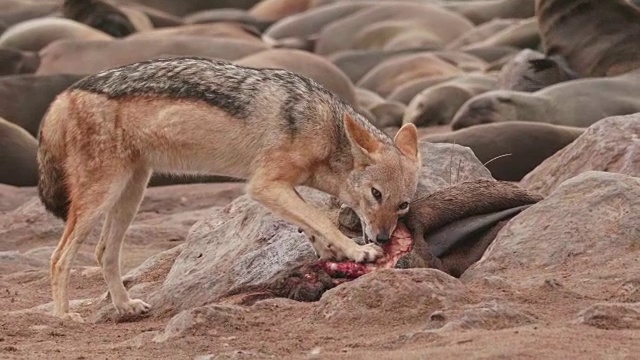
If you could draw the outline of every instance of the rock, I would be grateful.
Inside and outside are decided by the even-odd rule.
[[[601,303],[595,304],[580,312],[576,321],[579,324],[589,325],[597,328],[610,330],[615,329],[640,329],[640,303]]]
[[[299,232],[297,227],[272,215],[268,210],[246,196],[241,196],[223,209],[214,211],[192,227],[187,238],[184,249],[175,261],[161,288],[157,291],[148,295],[148,299],[154,310],[171,312],[184,310],[218,301],[224,297],[242,292],[247,289],[267,286],[269,281],[277,274],[292,268],[304,261],[311,261],[317,258],[310,243],[304,234]],[[300,192],[306,201],[328,212],[336,219],[339,206],[337,202],[327,195],[313,189],[301,188]]]
[[[532,324],[537,322],[536,317],[518,309],[510,304],[506,304],[495,301],[478,304],[471,306],[463,312],[460,318],[447,323],[438,330],[441,331],[454,331],[475,329],[494,330],[499,330]]]
[[[148,188],[134,223],[128,231],[125,240],[126,244],[149,244],[151,240],[156,245],[161,241],[174,242],[184,240],[190,227],[198,220],[213,206],[226,205],[234,198],[244,193],[244,183],[218,183],[214,184],[193,184]],[[47,212],[35,194],[35,189],[20,190],[29,195],[29,200],[18,207],[0,217],[0,250],[23,250],[38,246],[56,246],[64,230],[64,222]],[[101,224],[93,230],[86,243],[93,244],[97,241],[101,228]],[[7,200],[8,206],[20,202],[21,196],[17,195],[17,200]],[[0,188],[0,204],[2,201],[2,188]]]
[[[640,303],[640,278],[634,277],[629,279],[619,286],[616,290],[616,295],[615,297],[616,301],[628,303],[629,302],[636,302]]]
[[[46,268],[47,267],[47,263],[41,259],[29,257],[17,251],[0,251],[0,275],[4,275],[13,273],[23,271]]]
[[[338,219],[339,224],[352,231],[361,231],[362,229],[361,222],[359,218],[355,212],[350,208],[344,205],[340,209]]]
[[[181,253],[184,248],[184,243],[167,250],[166,250],[148,258],[140,265],[123,276],[123,281],[126,286],[130,284],[139,284],[155,282],[163,282],[177,256]]]
[[[422,164],[419,187],[416,197],[425,196],[453,184],[476,179],[492,179],[491,173],[476,157],[470,148],[454,144],[438,143],[432,143],[425,141],[420,141],[420,148]]]
[[[0,236],[3,240],[0,244],[0,250],[11,249],[27,249],[35,246],[50,245],[56,244],[62,234],[64,223],[47,212],[37,197],[33,197],[21,206],[3,215],[0,219]]]
[[[141,264],[124,275],[122,278],[123,283],[128,290],[131,297],[136,298],[143,297],[150,293],[158,290],[162,285],[175,260],[180,254],[184,248],[184,243],[156,254],[148,258]],[[96,323],[111,322],[120,320],[115,309],[112,304],[108,291],[105,290],[100,299],[99,309],[92,315],[91,322]],[[102,279],[102,274],[101,269],[98,269],[98,274]]]
[[[214,304],[206,306],[198,307],[188,310],[182,311],[171,319],[165,328],[164,332],[155,337],[152,341],[160,343],[174,339],[200,335],[215,336],[217,332],[217,328],[236,330],[241,330],[246,329],[252,325],[245,317],[247,309],[239,306]]]
[[[7,314],[12,315],[35,314],[45,314],[50,315],[53,310],[53,302],[50,302],[26,309],[7,312]],[[85,298],[83,299],[78,299],[70,300],[69,305],[69,309],[73,312],[77,312],[92,305],[96,299],[90,298]]]
[[[140,208],[140,212],[151,212],[159,214],[174,214],[192,210],[207,209],[213,206],[223,206],[229,203],[244,193],[244,184],[229,182],[230,183],[176,185],[150,188],[146,191],[145,196]]]
[[[530,207],[512,219],[498,234],[481,259],[462,276],[463,282],[478,281],[497,274],[507,282],[522,287],[537,286],[553,277],[562,277],[564,285],[571,291],[600,291],[605,287],[618,285],[630,274],[640,273],[640,265],[637,261],[640,251],[640,179],[620,174],[589,171],[564,182],[544,200]]]
[[[233,350],[214,354],[200,355],[195,357],[194,360],[233,360],[256,359],[269,359],[278,358],[274,355],[271,355],[260,352],[251,351],[243,350]]]
[[[403,320],[414,321],[418,318],[424,318],[425,322],[434,311],[448,308],[472,301],[472,297],[465,286],[458,280],[440,271],[431,269],[382,269],[363,276],[353,281],[344,284],[326,292],[320,300],[314,310],[318,322],[333,324],[348,322],[355,323],[362,322],[366,323],[387,321],[391,315],[394,322]]]
[[[55,249],[55,246],[45,246],[43,247],[34,248],[25,252],[24,251],[24,255],[32,259],[38,259],[46,264],[46,270],[49,266],[50,257]],[[96,261],[93,253],[91,253],[84,251],[79,251],[76,256],[74,263],[77,266],[89,266],[96,265]]]
[[[31,198],[37,194],[37,191],[35,187],[17,187],[9,185],[4,184],[0,184],[0,214],[11,211],[17,208],[25,203]]]
[[[586,130],[583,134],[570,144],[543,162],[535,169],[522,179],[521,186],[547,196],[564,181],[584,172],[589,171],[602,171],[625,174],[631,176],[640,177],[640,114],[633,115],[610,117],[597,122]]]

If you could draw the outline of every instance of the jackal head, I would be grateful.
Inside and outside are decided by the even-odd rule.
[[[389,241],[399,218],[407,213],[417,188],[421,162],[418,147],[417,130],[414,124],[405,124],[396,134],[392,144],[367,130],[364,126],[352,119],[349,115],[345,115],[344,124],[354,161],[354,167],[348,177],[346,187],[342,193],[346,204],[356,212],[362,221],[365,241],[369,242],[373,241],[380,245]]]

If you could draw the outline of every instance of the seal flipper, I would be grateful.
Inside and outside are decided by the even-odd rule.
[[[481,235],[501,221],[511,218],[532,205],[533,204],[529,204],[492,213],[476,215],[471,217],[461,219],[448,224],[434,232],[425,236],[425,240],[432,252],[437,257],[441,257],[447,254],[453,249],[465,244],[470,240],[474,239]]]

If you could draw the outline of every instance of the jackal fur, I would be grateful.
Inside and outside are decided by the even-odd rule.
[[[389,240],[399,217],[407,213],[409,204],[416,190],[420,165],[416,127],[404,125],[392,140],[335,95],[309,79],[281,69],[255,69],[200,58],[174,58],[148,61],[111,69],[80,80],[56,98],[44,116],[39,135],[39,195],[47,210],[66,221],[64,233],[51,258],[51,282],[55,316],[82,321],[80,315],[69,312],[68,288],[70,269],[79,247],[104,214],[105,221],[95,254],[104,276],[114,306],[120,314],[136,315],[148,312],[151,306],[139,299],[131,299],[121,280],[120,255],[125,233],[137,212],[152,171],[176,174],[215,174],[247,179],[247,194],[274,214],[300,227],[308,235],[319,257],[351,260],[361,262],[374,260],[382,254],[380,244]],[[307,204],[295,190],[295,186],[308,186],[335,196],[356,211],[363,221],[367,245],[360,246],[344,235],[324,213]]]

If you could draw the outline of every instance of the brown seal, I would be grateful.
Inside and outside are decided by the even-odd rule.
[[[400,127],[402,124],[402,118],[404,114],[406,106],[405,104],[395,101],[386,100],[374,92],[363,88],[356,88],[356,95],[359,111],[363,112],[365,116],[370,114],[370,120],[377,128],[382,129],[389,127]]]
[[[273,49],[255,53],[236,61],[235,64],[259,68],[279,68],[286,69],[310,78],[318,82],[350,104],[356,104],[356,99],[355,90],[353,84],[347,76],[338,68],[326,59],[317,55],[305,51],[290,49]]]
[[[220,22],[225,23],[233,23],[240,24],[257,29],[261,34],[275,22],[271,21],[267,21],[258,19],[250,15],[247,11],[239,9],[213,9],[197,12],[189,15],[184,18],[185,24],[211,24]]]
[[[483,41],[497,33],[515,24],[519,23],[520,19],[507,19],[497,18],[477,26],[466,32],[447,44],[446,49],[457,49]]]
[[[228,38],[211,38],[196,36],[175,36],[159,39],[128,39],[104,41],[63,40],[54,42],[41,51],[41,64],[35,74],[49,74],[72,73],[92,74],[108,69],[145,60],[157,59],[162,55],[171,54],[177,56],[196,56],[230,61],[238,59],[268,48],[266,44]]]
[[[443,83],[452,79],[456,78],[457,74],[448,75],[421,77],[407,82],[399,86],[387,96],[387,99],[393,101],[397,101],[408,105],[414,97],[423,91],[435,85]]]
[[[585,128],[572,127],[530,122],[513,121],[500,123],[478,125],[452,132],[428,135],[421,138],[426,141],[436,143],[453,143],[471,148],[478,159],[490,170],[493,177],[499,180],[510,181],[519,181],[527,174],[549,157],[572,142],[584,132]]]
[[[540,37],[538,29],[538,25],[535,17],[523,20],[521,20],[515,24],[511,25],[482,41],[465,46],[462,49],[466,50],[480,47],[495,46],[508,46],[522,49],[527,48],[537,48],[540,43]]]
[[[274,39],[298,38],[303,39],[307,39],[318,34],[326,26],[333,22],[343,18],[371,5],[363,2],[340,2],[333,4],[328,4],[325,6],[314,8],[302,13],[296,14],[280,20],[275,23],[264,32],[264,36]]]
[[[549,86],[566,81],[577,79],[577,74],[570,69],[564,59],[557,57],[546,57],[543,53],[525,48],[502,67],[499,77],[498,85],[499,89],[529,92],[534,92]]]
[[[39,51],[51,43],[58,40],[65,39],[96,40],[111,40],[113,37],[99,30],[73,20],[63,18],[47,17],[23,21],[11,27],[0,36],[0,47],[7,48],[11,48],[26,51]]]
[[[384,97],[388,95],[401,85],[411,80],[423,77],[430,77],[446,75],[454,75],[461,74],[462,70],[458,68],[450,62],[444,60],[435,54],[426,52],[410,55],[406,55],[398,57],[392,58],[379,64],[372,69],[356,83],[356,85],[374,91]]]
[[[421,48],[398,50],[381,50],[377,49],[369,50],[351,50],[343,51],[328,57],[328,59],[341,69],[354,83],[357,82],[372,69],[381,63],[388,60],[402,56],[437,50],[440,47],[421,47]]]
[[[48,16],[53,16],[59,8],[59,5],[54,3],[32,3],[21,1],[19,0],[20,6],[12,10],[0,11],[0,23],[7,27],[32,19],[35,19]]]
[[[150,7],[178,17],[183,17],[189,14],[205,10],[213,9],[236,8],[246,10],[258,3],[260,0],[178,0],[127,0],[126,3],[133,5],[142,5]]]
[[[30,75],[21,75],[0,77],[0,116],[9,121],[27,130],[32,136],[37,137],[38,131],[42,118],[53,100],[56,96],[77,81],[84,77],[84,75],[58,75],[42,76],[28,74]]]
[[[408,105],[403,118],[403,124],[412,123],[417,126],[448,125],[460,107],[468,100],[474,96],[488,91],[496,89],[497,85],[496,77],[491,75],[478,73],[471,73],[457,76],[450,80],[430,87],[416,95]]]
[[[640,69],[635,71],[613,77],[593,78],[580,79],[559,83],[532,93],[504,90],[496,90],[475,96],[465,103],[456,114],[451,124],[454,130],[485,123],[511,121],[523,121],[542,122],[560,125],[580,127],[588,127],[594,123],[606,117],[640,112],[640,99],[634,95],[640,93]]]
[[[399,32],[408,31],[427,31],[431,33],[434,39],[444,45],[472,28],[472,24],[464,17],[454,12],[447,10],[440,6],[426,3],[400,2],[395,3],[383,2],[378,4],[374,3],[368,8],[345,17],[326,26],[320,31],[315,52],[322,55],[328,55],[342,51],[356,48],[360,37],[365,35],[368,26],[382,26],[386,24],[405,24],[399,28]],[[369,48],[383,48],[387,40],[383,34],[379,39],[379,44]],[[386,33],[392,37],[394,33]]]
[[[38,143],[36,139],[25,130],[14,124],[0,118],[0,152],[0,183],[16,186],[36,186],[38,179],[38,165],[36,160]]]
[[[536,9],[543,46],[548,56],[559,55],[566,59],[570,66],[582,77],[596,77],[617,75],[640,67],[640,49],[637,45],[640,37],[640,10],[625,0],[592,1],[588,0],[537,0]]]
[[[135,33],[126,37],[127,40],[136,39],[160,39],[168,37],[183,36],[198,36],[216,38],[225,38],[241,40],[262,44],[258,30],[242,24],[230,22],[214,22],[216,23],[187,25],[158,29]]]
[[[485,179],[459,183],[412,202],[410,211],[403,221],[407,226],[414,238],[413,250],[406,260],[399,263],[397,267],[427,267],[439,269],[455,277],[460,277],[468,267],[480,259],[499,231],[510,219],[528,207],[540,201],[542,197],[521,188],[516,184]]]
[[[495,19],[519,19],[532,17],[535,15],[534,0],[486,0],[482,1],[462,1],[444,2],[442,6],[462,14],[476,24],[482,24]]]
[[[99,30],[114,37],[121,38],[138,31],[127,15],[117,7],[111,4],[101,0],[65,0],[62,9],[62,13],[64,17],[82,23]]]
[[[251,15],[259,19],[275,21],[300,13],[304,12],[315,6],[316,0],[262,0],[252,7],[248,12]]]
[[[37,71],[37,70],[40,65],[40,58],[37,52],[30,52],[13,49],[4,49],[0,48],[0,76],[8,75],[27,74],[31,74]]]

